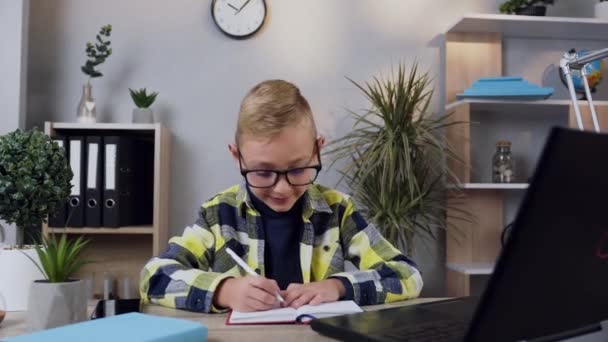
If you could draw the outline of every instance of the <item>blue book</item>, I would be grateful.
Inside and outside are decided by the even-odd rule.
[[[99,342],[147,341],[162,342],[175,341],[186,342],[206,342],[208,330],[206,326],[195,322],[173,318],[157,316],[139,313],[128,313],[109,317],[82,322],[15,337],[5,340],[9,342],[74,341]]]
[[[553,88],[546,87],[542,88],[537,85],[532,84],[520,77],[493,77],[489,78],[482,78],[472,84],[470,88],[466,89],[463,93],[457,94],[458,98],[462,99],[466,98],[495,99],[533,100],[541,99],[545,99],[551,96],[555,92]]]

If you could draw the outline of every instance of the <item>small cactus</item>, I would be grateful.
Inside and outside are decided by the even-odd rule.
[[[154,92],[150,94],[147,94],[147,92],[146,88],[141,89],[138,91],[129,88],[130,93],[133,100],[135,104],[138,108],[148,108],[152,105],[155,100],[157,95],[158,95],[158,92]]]

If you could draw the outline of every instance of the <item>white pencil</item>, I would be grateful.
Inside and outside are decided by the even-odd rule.
[[[227,246],[226,250],[228,254],[232,257],[235,262],[249,274],[255,276],[260,276],[256,272],[251,269],[236,253],[229,248]],[[286,302],[278,292],[275,292],[275,296],[278,301],[284,304]]]

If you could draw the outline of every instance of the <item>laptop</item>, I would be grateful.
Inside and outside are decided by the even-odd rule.
[[[499,257],[494,270],[483,293],[478,299],[470,297],[316,320],[311,321],[311,328],[322,334],[348,341],[510,341],[530,340],[549,341],[602,330],[601,321],[608,320],[608,135],[577,131],[561,128],[553,128],[543,150],[530,185],[521,204],[508,240]],[[608,328],[604,321],[604,334]]]

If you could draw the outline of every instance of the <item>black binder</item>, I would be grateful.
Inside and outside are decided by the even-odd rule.
[[[67,213],[68,207],[67,209],[68,201],[66,200],[65,202],[58,204],[58,209],[54,214],[50,214],[48,220],[48,227],[57,227],[64,228],[66,224]],[[51,139],[64,149],[66,158],[69,164],[68,142],[67,144],[68,139],[64,136],[57,136]]]
[[[104,160],[103,205],[102,214],[104,227],[118,227],[138,225],[152,225],[153,188],[154,144],[153,138],[134,136],[105,136],[104,141]]]
[[[68,204],[67,226],[78,228],[84,227],[85,221],[85,213],[84,206],[86,173],[85,172],[85,139],[81,136],[71,136],[68,138],[69,142],[69,157],[71,169],[74,175],[71,182],[72,186],[70,198]]]
[[[102,203],[102,195],[103,155],[103,151],[102,138],[99,136],[86,136],[86,171],[87,175],[86,180],[86,189],[85,222],[87,227],[102,227],[102,211],[101,207]]]

